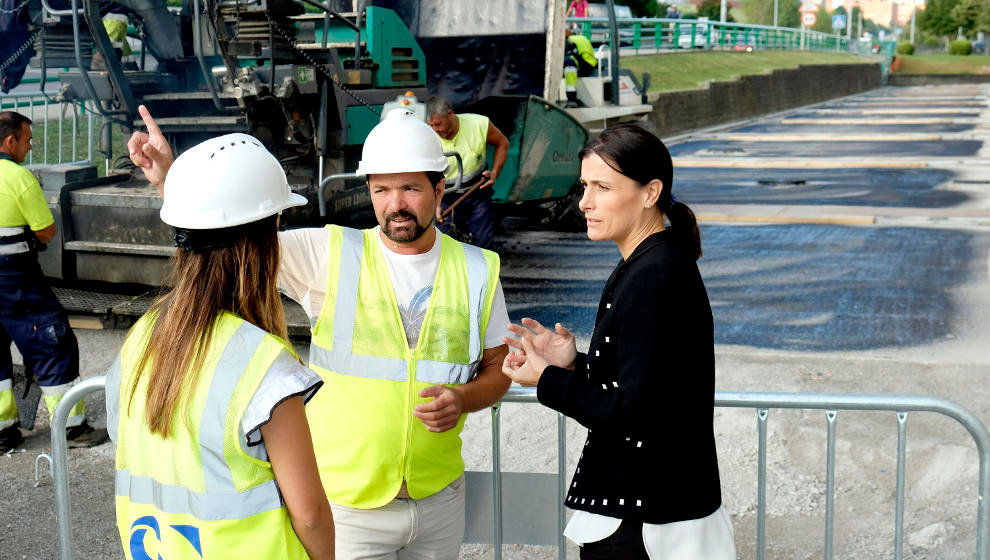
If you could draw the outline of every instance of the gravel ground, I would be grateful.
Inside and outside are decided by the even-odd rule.
[[[921,393],[950,398],[973,410],[986,423],[990,418],[986,384],[972,381],[990,375],[989,366],[969,363],[953,364],[895,360],[877,353],[812,356],[721,347],[717,355],[717,389],[736,390]],[[909,417],[905,558],[970,558],[975,545],[977,455],[970,436],[956,422],[920,412]],[[835,558],[888,558],[892,549],[896,462],[896,420],[893,413],[842,412],[837,419]],[[773,411],[768,430],[768,484],[767,558],[796,559],[823,557],[825,516],[825,413],[813,411]],[[23,451],[0,457],[0,494],[5,497],[0,519],[0,558],[55,558],[53,490],[46,466],[42,464],[41,486],[33,486],[34,457],[48,450],[48,430],[42,413],[39,424],[26,440]],[[75,557],[98,560],[120,557],[113,513],[113,447],[108,444],[90,450],[69,450]],[[719,408],[715,420],[725,506],[732,515],[740,559],[755,558],[756,510],[756,421],[752,410]],[[556,413],[535,405],[509,403],[502,407],[502,470],[518,472],[556,472]],[[77,331],[83,349],[83,376],[101,375],[121,341],[124,331]],[[487,411],[470,415],[464,434],[466,462],[469,470],[491,470],[491,421]],[[505,545],[504,559],[556,559],[555,547]],[[586,433],[577,423],[568,422],[569,472]],[[462,559],[492,558],[491,545],[464,545]],[[94,424],[104,424],[102,395],[98,393],[86,400]],[[934,344],[930,349],[934,356],[944,351]],[[568,558],[577,558],[577,550],[570,546]]]

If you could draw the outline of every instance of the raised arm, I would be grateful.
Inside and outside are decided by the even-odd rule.
[[[509,146],[509,142],[506,136],[493,124],[489,122],[488,130],[486,136],[486,143],[493,145],[495,147],[492,168],[488,176],[488,180],[478,188],[487,188],[494,184],[502,169],[507,159]]]

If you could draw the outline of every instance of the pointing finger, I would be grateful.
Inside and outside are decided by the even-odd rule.
[[[150,136],[162,136],[160,129],[148,110],[144,105],[139,105],[138,111],[147,129]]]

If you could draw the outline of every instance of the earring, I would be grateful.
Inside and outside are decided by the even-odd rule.
[[[644,207],[646,209],[648,209],[652,207],[652,205],[651,203],[647,203]]]

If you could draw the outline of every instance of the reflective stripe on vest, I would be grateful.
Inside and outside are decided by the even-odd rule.
[[[363,231],[342,227],[341,265],[338,279],[333,327],[333,349],[324,348],[315,343],[311,345],[310,360],[313,365],[342,374],[395,381],[407,381],[407,365],[404,359],[352,354],[353,338],[364,238]],[[470,329],[468,354],[471,358],[471,364],[461,364],[419,359],[416,365],[416,380],[425,382],[446,384],[457,378],[462,383],[469,381],[481,357],[482,350],[480,324],[481,307],[488,282],[487,263],[481,248],[461,243],[465,254],[469,297]],[[342,266],[350,256],[355,258],[354,266]]]
[[[314,327],[310,351],[311,367],[322,376],[327,386],[307,406],[321,478],[331,503],[363,509],[377,508],[393,499],[404,481],[411,498],[420,499],[438,492],[463,473],[460,433],[465,414],[454,428],[441,433],[431,432],[412,414],[416,405],[433,400],[418,395],[429,386],[464,384],[472,379],[483,355],[483,342],[498,276],[498,255],[440,236],[441,258],[416,348],[409,347],[384,254],[375,229],[360,231],[328,225],[330,237],[327,289],[324,305]]]
[[[10,255],[30,252],[30,248],[27,242],[23,239],[17,240],[11,240],[5,241],[4,238],[23,238],[28,230],[24,227],[0,227],[0,255]]]
[[[171,436],[164,440],[149,430],[143,405],[148,382],[143,378],[130,399],[131,385],[136,367],[155,322],[146,315],[133,329],[107,375],[107,427],[117,446],[116,492],[118,529],[128,557],[139,558],[149,532],[136,527],[148,516],[165,527],[185,527],[184,531],[195,534],[195,543],[201,556],[225,557],[242,553],[262,557],[305,558],[305,553],[292,528],[269,463],[251,458],[240,423],[245,409],[270,367],[286,349],[284,342],[236,316],[224,314],[217,320],[196,385],[176,409]],[[181,556],[181,547],[189,544],[167,531],[157,533],[164,551]]]

